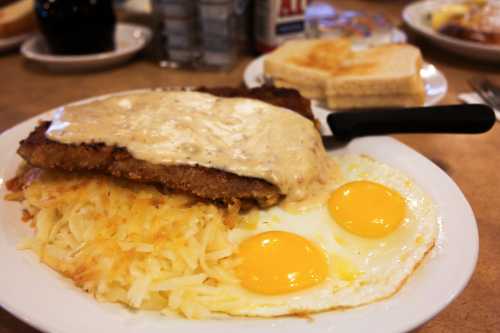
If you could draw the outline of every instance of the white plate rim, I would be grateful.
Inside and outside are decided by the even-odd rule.
[[[254,88],[262,85],[264,83],[259,81],[263,74],[263,65],[266,55],[264,54],[252,60],[245,68],[243,77],[244,79],[245,86],[249,88]],[[424,63],[423,68],[435,72],[435,79],[440,81],[439,93],[430,96],[426,89],[426,95],[425,106],[437,105],[445,96],[448,90],[448,83],[446,78],[442,72],[438,70],[435,66],[429,63]],[[328,113],[336,111],[319,104],[318,102],[313,100],[312,104],[313,108]],[[424,79],[424,83],[427,84],[427,83]]]
[[[27,32],[29,33],[25,33],[13,36],[6,38],[0,38],[0,52],[2,51],[6,51],[14,48],[20,45],[31,36],[33,35],[33,32]]]
[[[52,64],[62,64],[81,63],[79,64],[93,63],[104,60],[116,58],[135,53],[144,48],[152,37],[152,31],[147,27],[136,24],[120,22],[116,24],[116,34],[124,33],[124,30],[130,31],[135,30],[140,31],[141,37],[137,38],[138,42],[127,46],[118,48],[112,51],[86,55],[62,55],[42,54],[35,51],[33,45],[44,37],[39,34],[35,35],[24,42],[21,47],[21,53],[27,59],[43,63]]]
[[[473,51],[480,51],[500,54],[500,46],[488,44],[484,44],[472,41],[464,40],[443,34],[436,32],[432,28],[414,21],[413,16],[418,11],[425,8],[426,6],[440,4],[432,0],[423,0],[409,4],[404,8],[402,13],[403,21],[414,30],[423,35],[439,43],[447,43],[456,47]]]
[[[451,178],[432,162],[407,146],[389,137],[366,137],[351,141],[345,149],[352,153],[364,153],[402,170],[424,187],[434,199],[439,208],[442,221],[439,241],[434,257],[429,259],[410,279],[400,292],[390,299],[370,305],[344,312],[333,312],[316,315],[314,321],[310,323],[302,319],[286,318],[260,320],[256,319],[234,319],[222,321],[190,321],[179,319],[160,319],[134,314],[109,304],[101,305],[77,290],[66,290],[68,284],[59,279],[53,277],[58,275],[51,271],[49,278],[52,285],[32,290],[28,295],[32,298],[8,297],[17,291],[12,289],[12,283],[27,278],[8,271],[0,275],[0,305],[19,318],[43,331],[52,332],[85,332],[92,330],[102,331],[103,323],[98,320],[87,322],[87,317],[83,318],[80,312],[70,312],[73,306],[72,302],[51,304],[52,299],[45,297],[42,302],[44,308],[36,308],[37,295],[47,296],[54,287],[60,292],[77,294],[78,301],[87,306],[88,316],[99,319],[103,311],[107,331],[134,332],[147,327],[149,332],[163,332],[167,328],[177,328],[187,332],[195,332],[202,328],[207,332],[218,332],[222,329],[238,329],[243,332],[256,332],[264,329],[277,332],[287,328],[289,332],[300,332],[305,329],[311,332],[322,332],[344,327],[343,331],[358,332],[360,327],[342,326],[335,317],[353,314],[355,318],[362,319],[364,328],[370,328],[374,332],[396,332],[407,331],[417,327],[433,317],[453,300],[464,289],[472,275],[477,262],[479,243],[477,225],[471,208],[461,191]],[[27,135],[40,119],[48,119],[55,109],[27,120],[0,134],[0,150],[6,158],[0,161],[0,196],[4,193],[3,178],[12,174],[9,165],[15,157],[16,142]],[[420,302],[415,305],[420,311],[404,312],[414,304],[399,303],[401,296],[412,292],[424,282],[438,288],[434,292],[439,294],[439,299],[427,300],[415,300]],[[0,265],[5,265],[11,257],[4,254],[15,254],[16,258],[10,260],[25,260],[28,255],[11,248],[6,244],[5,219],[0,213],[0,254]],[[50,307],[63,305],[64,316],[53,314],[49,321],[46,316]],[[44,269],[40,263],[30,263],[13,261],[22,268],[29,267],[37,270]],[[456,270],[456,266],[449,266],[451,262],[461,265],[461,269],[453,274],[453,279],[447,281],[443,274]],[[82,103],[116,94],[116,93],[86,99],[74,103]],[[3,200],[0,204],[0,212],[4,211],[6,204]],[[439,183],[427,183],[429,179]],[[122,322],[120,316],[126,316]],[[468,250],[460,253],[460,249]],[[365,313],[372,314],[368,318]],[[373,326],[377,323],[383,326]],[[79,326],[83,322],[87,325]]]

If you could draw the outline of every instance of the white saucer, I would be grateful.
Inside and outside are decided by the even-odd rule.
[[[151,29],[138,25],[126,23],[119,23],[116,25],[115,38],[116,47],[114,51],[85,55],[56,55],[49,53],[46,41],[41,35],[37,35],[24,42],[21,48],[21,52],[25,58],[39,63],[52,70],[64,71],[83,70],[93,70],[119,64],[127,61],[146,46],[152,35]]]
[[[26,33],[24,34],[18,35],[6,38],[0,38],[0,52],[3,52],[11,50],[19,46],[26,40],[34,34],[32,33]]]

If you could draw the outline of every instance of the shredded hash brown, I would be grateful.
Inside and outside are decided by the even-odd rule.
[[[239,263],[233,254],[234,246],[227,238],[229,228],[240,215],[228,209],[186,195],[161,192],[154,186],[116,179],[108,176],[55,172],[33,169],[23,175],[24,180],[19,182],[19,178],[10,183],[12,191],[10,199],[24,202],[27,219],[31,219],[36,231],[34,238],[24,240],[19,247],[34,251],[41,261],[70,279],[78,286],[101,301],[122,303],[132,308],[160,311],[164,313],[177,313],[190,318],[205,318],[238,305],[239,300],[225,292],[237,287],[238,282],[232,269]]]

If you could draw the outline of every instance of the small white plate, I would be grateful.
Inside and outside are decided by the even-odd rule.
[[[425,106],[429,106],[438,104],[443,99],[447,92],[448,84],[444,75],[432,64],[425,63],[421,69],[420,74],[424,82],[426,94],[425,102]],[[244,72],[244,83],[248,88],[252,88],[261,86],[265,83],[264,72],[264,60],[265,54],[255,59],[248,64]],[[312,109],[316,117],[322,120],[324,120],[328,114],[333,111],[318,101],[312,100]],[[321,130],[328,131],[330,130],[325,127]]]
[[[430,25],[429,20],[429,15],[443,4],[443,0],[426,0],[409,4],[404,8],[402,16],[405,23],[416,32],[427,38],[436,45],[444,49],[472,59],[495,62],[500,62],[500,46],[496,45],[486,44],[454,38],[435,31]]]
[[[49,52],[46,40],[41,35],[37,35],[23,43],[21,49],[21,53],[28,59],[39,63],[52,70],[64,71],[85,70],[94,70],[119,64],[127,61],[146,46],[151,38],[152,34],[151,30],[144,26],[126,23],[117,23],[115,33],[115,50],[101,53],[85,55],[56,55]]]
[[[26,40],[34,34],[32,33],[26,33],[24,34],[18,35],[7,38],[0,38],[0,52],[3,52],[11,50],[19,46]]]
[[[476,222],[471,208],[456,184],[438,167],[417,152],[389,137],[367,137],[354,140],[344,147],[331,152],[333,154],[346,153],[365,154],[394,167],[407,174],[432,197],[438,210],[440,230],[437,246],[397,294],[386,300],[346,311],[334,311],[313,315],[312,320],[290,317],[267,319],[239,318],[212,320],[190,320],[162,316],[148,312],[132,312],[117,304],[99,303],[43,264],[30,252],[17,250],[16,246],[22,238],[32,234],[33,230],[21,220],[21,207],[19,203],[0,200],[0,265],[3,269],[0,275],[0,305],[24,321],[46,332],[69,333],[99,332],[120,333],[145,332],[151,333],[180,332],[192,333],[197,332],[213,333],[220,332],[312,332],[399,332],[408,331],[426,322],[449,304],[465,287],[475,268],[478,252],[478,234]],[[24,122],[0,135],[0,195],[2,199],[6,193],[4,182],[13,176],[21,160],[16,154],[19,141],[27,136],[40,119],[51,119],[51,111]]]

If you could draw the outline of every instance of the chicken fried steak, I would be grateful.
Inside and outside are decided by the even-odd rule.
[[[276,204],[283,196],[278,187],[262,179],[241,176],[228,172],[208,167],[184,165],[163,165],[151,163],[134,158],[125,148],[105,145],[101,143],[91,144],[64,144],[48,139],[45,134],[51,122],[42,122],[25,140],[21,141],[18,154],[32,166],[49,169],[69,171],[89,171],[107,174],[140,182],[158,183],[170,189],[177,190],[193,194],[199,197],[223,202],[228,204],[240,201],[243,205],[256,204],[263,208]],[[284,107],[296,112],[309,119],[313,119],[308,100],[302,98],[298,92],[289,89],[267,88],[246,89],[232,88],[202,88],[198,90],[222,97],[243,97],[257,99],[278,106]]]

